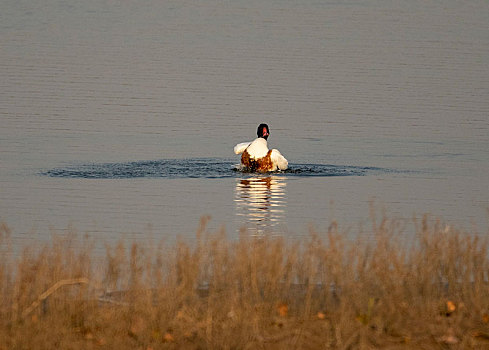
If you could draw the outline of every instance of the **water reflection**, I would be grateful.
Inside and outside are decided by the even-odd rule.
[[[252,231],[252,234],[261,235],[265,233],[273,231],[274,227],[282,223],[285,219],[285,211],[287,203],[285,187],[286,187],[286,177],[278,176],[269,176],[265,177],[254,177],[243,179],[237,179],[236,186],[235,200],[236,206],[236,213],[241,225],[245,226]]]

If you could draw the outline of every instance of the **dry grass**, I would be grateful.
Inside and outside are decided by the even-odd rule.
[[[417,225],[416,237],[410,244],[400,241],[400,224],[393,219],[372,224],[373,239],[352,241],[333,223],[325,234],[312,232],[303,242],[288,242],[282,238],[251,238],[244,233],[239,240],[228,240],[223,232],[207,233],[204,218],[195,243],[180,242],[169,247],[148,244],[108,247],[105,257],[94,256],[90,242],[74,244],[71,238],[56,238],[40,250],[26,249],[19,257],[9,254],[9,229],[5,224],[0,227],[1,251],[0,274],[0,349],[161,349],[165,348],[202,349],[301,349],[332,348],[336,349],[405,348],[427,349],[464,348],[489,348],[489,276],[488,241],[479,236],[457,231],[425,217]]]

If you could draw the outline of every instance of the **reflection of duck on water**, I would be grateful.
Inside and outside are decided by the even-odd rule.
[[[286,170],[288,166],[288,162],[277,149],[268,150],[267,139],[270,134],[269,129],[267,124],[260,124],[257,131],[258,138],[251,142],[238,143],[234,148],[235,154],[242,154],[241,159],[241,163],[245,170],[255,172],[267,172],[279,170]]]
[[[246,220],[245,222],[246,226],[255,225],[259,232],[261,232],[278,224],[284,219],[284,208],[286,204],[285,193],[285,178],[281,177],[270,177],[256,177],[245,179],[238,179],[236,186],[236,196],[235,201],[237,205],[237,215],[244,216]]]

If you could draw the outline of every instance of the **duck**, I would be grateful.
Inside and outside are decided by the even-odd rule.
[[[241,154],[241,164],[244,170],[252,172],[260,172],[262,173],[280,170],[286,170],[288,167],[288,160],[276,149],[269,150],[267,142],[270,132],[268,125],[262,122],[257,129],[257,138],[251,142],[238,143],[234,148],[234,154]]]

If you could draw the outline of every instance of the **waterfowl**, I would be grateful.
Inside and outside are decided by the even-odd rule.
[[[288,166],[288,162],[277,149],[268,150],[267,139],[270,134],[269,128],[267,124],[262,123],[258,126],[257,133],[257,138],[251,142],[245,142],[237,144],[234,148],[235,154],[241,154],[241,163],[245,170],[255,172],[267,172],[279,170],[286,170]]]

